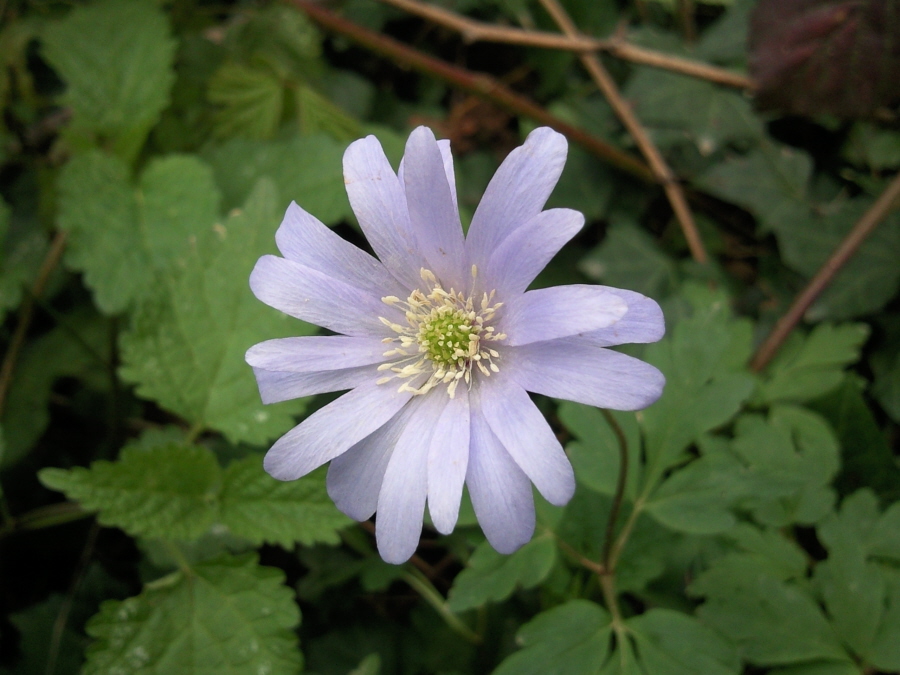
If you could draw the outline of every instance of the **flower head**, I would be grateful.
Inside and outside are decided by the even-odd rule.
[[[307,418],[273,445],[264,459],[266,470],[277,479],[294,480],[330,461],[326,488],[340,510],[359,521],[377,514],[376,536],[379,552],[388,563],[408,560],[418,545],[426,502],[436,530],[448,534],[455,526],[464,485],[468,488],[476,515],[490,543],[501,553],[512,552],[532,538],[535,521],[532,485],[552,504],[565,505],[576,488],[572,468],[558,441],[527,391],[612,409],[636,410],[659,398],[665,379],[655,367],[605,347],[626,343],[657,341],[665,330],[658,304],[635,292],[601,286],[575,285],[525,291],[534,278],[585,222],[581,213],[566,209],[541,210],[561,173],[567,149],[564,137],[548,128],[537,129],[505,160],[490,183],[464,238],[459,218],[449,141],[436,141],[431,131],[421,126],[410,135],[398,173],[394,173],[378,141],[372,136],[351,143],[344,156],[344,177],[351,205],[378,259],[347,242],[292,202],[275,237],[283,257],[262,256],[251,275],[251,289],[261,301],[294,317],[327,328],[338,335],[276,339],[257,344],[246,353],[266,403],[326,392],[351,390]]]

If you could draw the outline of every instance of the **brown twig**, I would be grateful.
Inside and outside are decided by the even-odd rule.
[[[630,107],[620,93],[615,82],[594,54],[582,53],[580,59],[592,78],[637,144],[663,188],[688,244],[691,254],[695,261],[702,264],[708,262],[708,257],[683,191],[676,177],[633,113]],[[578,29],[557,0],[540,0],[542,5],[565,34],[571,37],[578,36]]]
[[[543,108],[527,98],[513,91],[492,77],[457,67],[423,53],[393,39],[366,29],[335,14],[308,0],[286,0],[303,11],[318,24],[392,60],[396,63],[431,75],[513,112],[555,129],[596,156],[613,166],[649,183],[655,181],[654,173],[640,160],[601,139],[595,137],[549,113]]]
[[[756,352],[750,364],[751,371],[759,372],[767,366],[806,312],[842,268],[856,252],[858,248],[895,206],[900,195],[900,173],[898,173],[876,201],[856,223],[845,238],[808,284],[795,299],[791,306]]]
[[[701,62],[674,56],[630,44],[621,38],[599,39],[581,35],[571,36],[507,26],[500,26],[472,19],[443,8],[416,0],[379,0],[379,1],[459,32],[466,42],[489,42],[581,52],[593,52],[602,51],[621,59],[703,79],[719,84],[751,91],[755,84],[747,76]]]
[[[67,232],[59,230],[56,234],[39,269],[29,295],[24,298],[20,311],[18,324],[14,333],[0,369],[0,416],[2,416],[13,375],[18,355],[24,343],[33,315],[35,299],[42,295],[52,273],[58,264],[66,245]]]

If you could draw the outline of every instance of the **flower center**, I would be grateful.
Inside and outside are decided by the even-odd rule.
[[[423,268],[420,275],[430,291],[415,290],[405,302],[392,295],[381,299],[386,305],[403,309],[406,319],[406,325],[397,324],[383,317],[379,319],[398,335],[384,339],[384,343],[398,343],[396,347],[384,353],[385,357],[401,357],[397,360],[382,364],[378,370],[390,370],[393,374],[378,380],[378,384],[383,384],[395,378],[405,379],[399,390],[421,395],[441,384],[447,384],[448,395],[453,398],[460,380],[471,386],[473,366],[486,376],[500,371],[495,362],[501,355],[487,344],[505,339],[506,335],[495,331],[489,324],[503,303],[493,303],[494,292],[484,294],[477,304],[473,297],[454,290],[444,290],[432,272]],[[428,377],[418,387],[410,383],[424,374]],[[477,271],[474,265],[472,271],[474,277]]]

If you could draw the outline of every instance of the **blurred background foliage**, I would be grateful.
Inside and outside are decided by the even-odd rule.
[[[900,5],[889,0],[560,0],[428,0],[444,14],[422,18],[422,3],[343,0],[322,3],[183,0],[0,0],[0,343],[0,674],[404,674],[853,675],[900,672],[900,216],[890,209],[900,167]],[[401,567],[386,565],[374,553],[371,524],[352,524],[327,500],[322,470],[293,483],[274,482],[260,467],[267,445],[329,397],[262,406],[243,351],[261,339],[315,332],[253,299],[246,281],[257,257],[274,249],[274,231],[291,199],[360,246],[364,246],[344,191],[340,156],[350,140],[375,133],[396,166],[409,130],[424,123],[452,142],[462,217],[467,223],[493,170],[530,129],[551,122],[570,136],[569,161],[550,204],[582,210],[588,224],[536,283],[596,282],[638,290],[661,301],[669,328],[664,341],[632,352],[662,368],[669,380],[663,398],[644,412],[605,414],[579,405],[539,399],[575,466],[579,490],[564,510],[539,501],[536,538],[510,557],[491,550],[466,504],[456,533],[442,537],[426,526],[418,556]],[[547,8],[567,11],[582,34],[602,39],[600,60],[615,90],[601,93],[572,50],[522,45],[522,33],[561,32]],[[786,342],[759,347],[812,278],[817,292],[795,313]],[[870,217],[877,226],[816,288],[825,262]],[[505,44],[473,40],[459,20],[507,29]],[[672,71],[680,59],[713,67],[700,73]],[[687,213],[673,217],[673,189],[684,196]]]

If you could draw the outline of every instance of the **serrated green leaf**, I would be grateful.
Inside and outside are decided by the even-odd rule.
[[[540,584],[549,574],[556,560],[557,548],[552,533],[547,532],[536,537],[513,554],[506,556],[497,553],[486,541],[476,548],[466,567],[455,579],[448,597],[448,607],[456,613],[492,602],[504,601],[518,588],[528,589]]]
[[[806,338],[797,337],[782,349],[767,370],[768,379],[761,384],[760,391],[761,399],[767,403],[782,401],[804,402],[828,393],[839,385],[843,378],[843,369],[859,360],[861,346],[868,338],[870,330],[866,324],[849,324],[835,325],[824,323],[817,325]]]
[[[297,542],[308,545],[318,543],[339,544],[338,531],[353,522],[337,510],[326,493],[324,471],[319,471],[294,481],[280,482],[263,471],[261,456],[252,455],[233,463],[225,470],[221,495],[220,517],[223,524],[234,534],[255,544],[272,543],[287,548]]]
[[[612,286],[631,289],[651,297],[662,297],[668,294],[675,286],[677,275],[675,264],[671,258],[663,253],[653,238],[637,226],[629,223],[614,223],[608,228],[604,242],[585,256],[578,264],[579,269],[587,276],[596,281],[602,281]]]
[[[70,233],[65,260],[69,265],[85,273],[85,281],[94,292],[96,304],[105,314],[119,313],[152,292],[157,282],[155,277],[169,273],[180,257],[185,256],[197,240],[207,236],[218,215],[219,194],[209,168],[194,157],[176,156],[155,160],[148,165],[137,188],[131,186],[128,167],[120,160],[97,151],[76,157],[65,166],[59,178],[59,226]]]
[[[220,146],[211,149],[204,155],[214,169],[217,183],[223,191],[225,209],[234,208],[244,202],[260,178],[267,177],[274,181],[277,188],[277,202],[282,209],[293,200],[328,225],[353,217],[343,183],[342,160],[344,145],[322,134],[312,136],[293,136],[273,141],[253,141],[242,139],[234,139]]]
[[[117,153],[129,160],[135,156],[148,132],[168,103],[170,89],[175,79],[173,66],[176,44],[171,37],[166,18],[157,4],[146,0],[123,2],[116,0],[102,0],[74,9],[63,19],[48,26],[43,35],[43,54],[65,83],[66,91],[62,101],[73,109],[72,131],[90,137],[96,142],[112,141]]]
[[[240,137],[259,140],[272,138],[277,130],[282,119],[284,106],[284,85],[270,69],[234,63],[226,63],[210,78],[207,94],[209,101],[219,107],[213,119],[213,133],[220,138]]]
[[[896,569],[885,567],[881,569],[886,581],[887,591],[887,606],[873,644],[868,656],[868,660],[874,667],[886,671],[896,671],[900,670],[900,614],[900,574]]]
[[[865,675],[855,663],[843,661],[845,662],[815,662],[783,668],[779,668],[768,671],[768,675]]]
[[[363,135],[362,124],[308,85],[298,85],[294,91],[301,132],[306,135],[322,132],[327,134],[340,141],[349,142]]]
[[[783,665],[819,659],[839,661],[850,661],[814,598],[801,587],[781,580],[759,563],[755,556],[736,554],[720,558],[692,584],[689,590],[692,594],[705,597],[705,602],[698,610],[698,616],[705,623],[730,638],[750,662],[759,665]]]
[[[99,512],[98,520],[104,525],[120,527],[131,534],[177,540],[196,539],[211,526],[216,517],[216,496],[221,479],[221,471],[214,457],[207,449],[183,444],[172,444],[149,450],[126,447],[117,462],[95,461],[89,469],[78,467],[68,470],[50,468],[41,470],[38,477],[45,486],[65,493],[68,498],[79,502],[85,510]]]
[[[626,625],[636,646],[637,657],[645,673],[664,673],[668,675],[735,675],[741,672],[740,662],[733,646],[719,634],[703,625],[693,617],[669,609],[652,609],[643,614],[628,620]],[[615,652],[611,658],[616,659]]]
[[[294,675],[301,669],[302,660],[294,630],[301,618],[291,591],[283,585],[284,575],[281,570],[258,566],[254,556],[226,558],[197,565],[190,574],[176,573],[147,586],[141,595],[122,601],[107,601],[85,629],[96,640],[88,649],[83,675],[107,675],[114,672],[123,675],[220,675],[226,673],[266,673],[270,675]]]
[[[160,405],[195,425],[220,431],[233,442],[263,443],[287,430],[293,423],[293,416],[305,408],[305,399],[268,406],[262,405],[251,369],[244,362],[245,351],[255,343],[268,338],[309,334],[316,330],[313,326],[278,313],[259,302],[250,291],[247,280],[258,257],[272,249],[273,232],[283,212],[277,201],[273,184],[262,180],[248,201],[244,211],[235,212],[223,225],[216,227],[216,235],[202,240],[185,260],[183,269],[168,275],[154,291],[154,295],[140,305],[127,332],[121,337],[122,378],[137,385],[138,395],[157,401]]]
[[[523,648],[505,659],[495,671],[493,675],[588,675],[599,672],[609,653],[612,631],[611,620],[606,610],[586,600],[574,600],[540,614],[520,629],[516,639]]]

